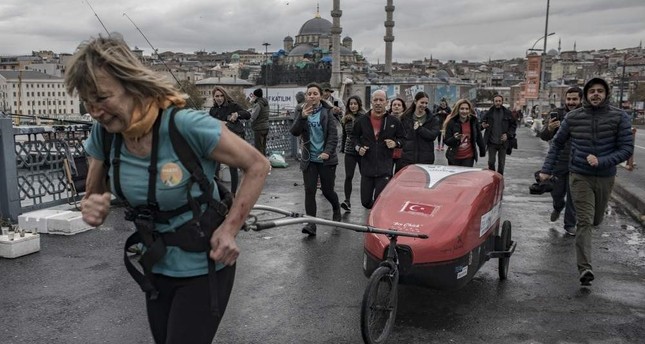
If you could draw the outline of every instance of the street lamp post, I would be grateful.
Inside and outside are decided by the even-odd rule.
[[[531,51],[543,51],[543,49],[535,49],[535,47],[537,43],[545,38],[546,37],[544,36],[540,36],[534,43],[531,48],[527,49],[526,55],[528,55],[528,52]],[[556,34],[555,32],[552,32],[547,35],[546,36],[547,38],[548,37],[552,36]]]
[[[269,65],[267,60],[268,56],[268,48],[271,44],[267,42],[265,42],[262,44],[265,48],[265,98],[268,99],[268,92],[269,74]]]
[[[545,61],[547,45],[548,29],[548,20],[549,14],[550,0],[547,0],[546,17],[544,36],[543,48],[542,52],[541,67],[540,90],[543,91],[545,86],[545,68],[546,66]]]

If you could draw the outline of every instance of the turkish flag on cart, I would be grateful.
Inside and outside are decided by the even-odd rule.
[[[416,203],[408,201],[404,205],[404,206],[401,211],[403,212],[416,213],[420,213],[428,215],[430,215],[434,212],[435,208],[435,206],[418,203]]]

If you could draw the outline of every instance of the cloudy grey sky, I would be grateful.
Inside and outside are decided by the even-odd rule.
[[[270,50],[281,48],[286,35],[296,36],[303,22],[314,17],[316,5],[319,1],[321,16],[331,21],[332,0],[88,0],[109,31],[121,32],[131,46],[137,46],[150,55],[151,48],[123,14],[127,13],[159,51],[167,50],[189,52],[200,50],[219,52],[250,48],[264,51],[263,42],[271,43]],[[393,55],[395,61],[403,62],[432,56],[441,60],[452,59],[478,61],[522,56],[544,32],[546,0],[394,0],[395,37]],[[57,53],[72,53],[80,41],[105,32],[85,0],[1,0],[0,5],[0,55],[30,54],[34,50],[51,50]],[[548,39],[548,49],[556,48],[560,37],[563,50],[572,50],[575,40],[578,50],[635,47],[645,38],[645,0],[551,0],[548,31],[557,33]],[[343,36],[351,36],[354,49],[362,53],[371,63],[384,60],[384,0],[341,0]]]

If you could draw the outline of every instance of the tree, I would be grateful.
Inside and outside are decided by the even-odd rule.
[[[201,110],[205,100],[200,93],[198,89],[195,84],[188,80],[181,80],[177,86],[182,91],[190,97],[186,100],[187,104],[187,107],[196,109]]]
[[[228,90],[228,93],[232,100],[238,104],[244,109],[248,109],[251,105],[248,101],[246,96],[242,90],[240,89],[235,89],[231,90]]]
[[[492,103],[493,99],[493,97],[497,94],[495,91],[491,90],[481,89],[477,89],[477,92],[475,102],[479,104],[480,103]]]
[[[633,102],[640,101],[645,101],[645,84],[637,83],[635,83],[633,88],[629,96],[629,101]]]

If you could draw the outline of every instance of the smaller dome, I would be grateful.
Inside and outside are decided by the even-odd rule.
[[[239,54],[235,53],[231,55],[231,60],[234,61],[239,61],[240,59],[240,58]]]
[[[345,42],[351,42],[353,41],[352,38],[348,37],[350,36],[345,36],[347,37],[344,37],[342,41]]]
[[[293,38],[290,36],[286,36],[283,41],[286,41],[284,42],[288,41],[293,42]]]
[[[554,49],[550,49],[552,50],[549,50],[547,54],[550,56],[556,56],[558,55],[558,51]]]
[[[288,56],[294,57],[295,56],[303,56],[308,53],[312,53],[314,48],[310,45],[306,44],[301,44],[294,47],[290,52],[289,50]]]

